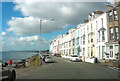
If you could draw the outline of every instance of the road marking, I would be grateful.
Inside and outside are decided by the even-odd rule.
[[[16,72],[18,76],[27,76],[29,74],[22,73],[18,72],[20,73]]]
[[[119,69],[119,68],[108,66],[108,68],[110,68],[118,72],[120,72]]]

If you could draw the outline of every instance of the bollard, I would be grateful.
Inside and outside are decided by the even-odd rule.
[[[12,65],[12,60],[9,60],[9,65]]]

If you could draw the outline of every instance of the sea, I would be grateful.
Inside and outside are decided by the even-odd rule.
[[[16,51],[18,52],[14,51],[11,51],[13,52],[1,52],[0,55],[1,53],[0,58],[1,60],[7,62],[10,60],[16,61],[29,58],[29,57],[39,54],[36,52],[22,52],[24,51],[20,52]]]

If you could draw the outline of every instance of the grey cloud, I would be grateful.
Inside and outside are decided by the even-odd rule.
[[[74,2],[70,3],[71,2],[58,2],[60,3],[54,2],[49,3],[47,2],[43,2],[45,3],[39,2],[29,2],[25,1],[23,2],[19,2],[16,0],[15,5],[16,3],[15,10],[21,11],[24,16],[28,16],[27,17],[21,18],[16,18],[9,21],[10,29],[8,29],[8,31],[12,31],[16,34],[19,35],[23,35],[38,34],[40,32],[39,27],[39,23],[37,19],[40,18],[45,20],[48,19],[53,18],[55,19],[54,22],[52,22],[42,23],[42,33],[50,33],[56,31],[62,30],[66,28],[65,25],[76,25],[80,23],[83,19],[87,18],[88,14],[90,14],[92,11],[100,9],[104,11],[105,11],[105,4],[107,3],[99,2],[77,2],[79,3]],[[33,19],[33,21],[31,21],[30,17],[34,18]]]

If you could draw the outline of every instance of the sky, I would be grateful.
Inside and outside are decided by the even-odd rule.
[[[25,0],[19,1],[21,0],[16,0],[13,2],[2,2],[2,31],[0,31],[0,35],[3,37],[0,37],[2,48],[3,51],[13,51],[34,50],[38,50],[41,48],[42,50],[46,50],[49,49],[49,45],[51,41],[52,40],[58,36],[58,35],[67,33],[67,32],[70,28],[75,27],[79,24],[83,22],[83,20],[88,18],[88,14],[89,14],[93,11],[99,10],[103,10],[105,13],[105,5],[108,3],[104,2],[39,2],[35,2],[32,0]],[[41,27],[41,33],[42,31],[41,38],[40,37],[40,20],[42,20]],[[52,22],[51,19],[54,19]]]

